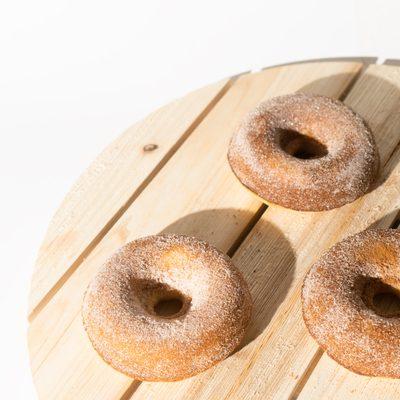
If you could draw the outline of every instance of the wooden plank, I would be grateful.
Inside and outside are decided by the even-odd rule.
[[[143,189],[155,174],[165,163],[193,129],[222,95],[229,85],[230,79],[226,79],[196,91],[161,108],[130,128],[107,147],[77,182],[66,197],[51,222],[40,250],[32,280],[28,311],[30,315],[45,296],[49,294],[56,285],[62,283],[79,263],[80,258],[84,257],[119,217],[126,207]],[[156,150],[145,146],[149,144],[158,144]]]
[[[373,378],[357,375],[345,369],[331,359],[324,353],[316,368],[300,393],[298,399],[301,400],[316,400],[322,399],[326,400],[335,399],[370,400],[392,400],[400,398],[400,385],[398,380],[393,379]]]
[[[160,399],[205,399],[209,398],[266,399],[280,399],[293,398],[311,366],[318,360],[318,347],[307,332],[302,320],[300,294],[303,278],[312,264],[324,250],[343,238],[378,223],[387,225],[395,218],[400,202],[400,168],[391,156],[399,141],[400,121],[397,111],[400,105],[400,75],[397,68],[372,65],[355,85],[345,102],[366,118],[375,134],[384,167],[380,186],[357,201],[339,209],[320,213],[301,213],[270,206],[234,256],[234,261],[241,269],[250,285],[254,300],[256,314],[249,330],[250,343],[238,352],[212,369],[189,380],[172,384],[154,383],[143,383],[133,395],[133,399],[155,398]]]
[[[244,190],[232,174],[226,161],[226,151],[234,127],[245,114],[264,98],[299,90],[316,92],[336,97],[341,95],[360,70],[361,65],[356,63],[325,63],[280,68],[240,77],[142,193],[129,208],[121,219],[104,238],[32,322],[29,331],[29,343],[34,379],[41,398],[61,398],[78,396],[82,398],[119,398],[133,382],[128,378],[115,372],[103,363],[94,361],[100,357],[91,349],[82,327],[80,309],[83,293],[88,283],[106,257],[122,244],[141,236],[162,231],[190,234],[207,240],[224,251],[228,251],[251,222],[260,205],[259,200]],[[105,380],[107,384],[106,393],[100,388]],[[89,370],[90,381],[86,378]]]

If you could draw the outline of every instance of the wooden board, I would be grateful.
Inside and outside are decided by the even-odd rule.
[[[28,339],[33,377],[40,399],[214,399],[233,398],[243,399],[336,398],[365,398],[365,392],[386,398],[400,394],[400,384],[391,380],[389,392],[387,380],[361,378],[344,370],[324,355],[306,331],[301,316],[300,289],[304,275],[320,254],[340,239],[372,226],[389,227],[395,220],[400,203],[400,113],[400,67],[367,65],[359,60],[303,63],[269,68],[257,73],[246,74],[206,87],[168,105],[127,131],[104,151],[69,193],[52,222],[40,251],[32,283]],[[106,365],[92,348],[82,326],[80,310],[84,290],[106,257],[123,244],[138,237],[159,232],[171,232],[193,235],[206,240],[231,255],[249,283],[255,304],[255,312],[242,348],[213,368],[191,379],[173,383],[137,383]],[[382,170],[380,182],[374,190],[352,204],[328,212],[304,213],[264,205],[240,185],[231,172],[226,160],[227,147],[234,128],[249,110],[264,99],[295,91],[318,93],[342,99],[365,118],[374,132],[381,156]],[[147,143],[159,145],[153,150],[142,150]]]

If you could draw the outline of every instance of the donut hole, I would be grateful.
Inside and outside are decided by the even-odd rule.
[[[365,304],[377,314],[384,317],[400,317],[400,291],[396,288],[376,278],[372,278],[364,285],[363,299]]]
[[[315,138],[301,133],[294,130],[286,129],[281,129],[278,131],[279,139],[279,143],[282,150],[288,154],[296,158],[305,160],[322,158],[328,154],[327,146]]]
[[[389,292],[387,293],[379,293],[374,296],[373,301],[375,308],[379,310],[381,314],[389,317],[396,316],[400,316],[400,299],[397,294]]]
[[[180,312],[183,306],[183,302],[182,299],[178,298],[167,298],[165,299],[160,299],[154,306],[154,312],[159,316],[169,318],[167,317],[172,317]]]
[[[185,314],[189,309],[191,302],[191,298],[174,288],[166,284],[154,281],[144,280],[134,283],[136,295],[145,311],[151,315],[163,318],[176,318]]]

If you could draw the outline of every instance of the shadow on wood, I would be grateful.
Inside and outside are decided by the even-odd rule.
[[[289,242],[277,227],[261,219],[252,222],[255,227],[250,231],[247,227],[245,233],[240,236],[242,242],[232,256],[234,263],[242,272],[251,292],[254,305],[252,318],[244,340],[239,349],[247,345],[261,334],[273,316],[276,310],[284,299],[292,281],[295,264],[295,255]],[[202,211],[187,215],[166,228],[161,232],[192,235],[204,240],[197,230],[200,225],[203,233],[208,230],[203,228],[209,224],[210,229],[217,224],[224,225],[227,229],[236,224],[237,218],[253,220],[253,215],[247,211],[232,209],[213,209]],[[260,249],[256,244],[269,243],[271,258],[266,253],[262,254]],[[271,255],[276,252],[284,255],[279,261]],[[251,245],[247,246],[246,235],[251,236]],[[278,277],[279,285],[274,284]]]

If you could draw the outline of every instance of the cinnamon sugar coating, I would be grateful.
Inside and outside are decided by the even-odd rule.
[[[357,373],[370,376],[400,378],[400,313],[398,307],[394,310],[376,303],[375,296],[390,293],[397,296],[400,294],[400,231],[392,229],[368,230],[348,238],[332,247],[311,269],[305,278],[302,291],[303,318],[310,333],[327,354],[343,366]]]
[[[377,174],[379,167],[379,156],[373,136],[361,117],[339,101],[327,97],[302,93],[296,93],[274,98],[262,103],[247,115],[232,137],[228,153],[228,159],[233,171],[241,183],[264,200],[292,209],[304,211],[319,211],[333,209],[353,201],[368,191]]]
[[[118,370],[138,380],[171,381],[187,378],[204,370],[227,357],[241,342],[250,318],[252,303],[248,288],[241,274],[228,257],[207,243],[192,237],[173,235],[157,235],[136,240],[124,246],[110,257],[90,284],[85,294],[82,310],[84,326],[93,346],[105,361]],[[160,314],[157,305],[169,300],[177,302],[182,306],[171,315]]]

